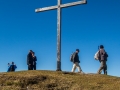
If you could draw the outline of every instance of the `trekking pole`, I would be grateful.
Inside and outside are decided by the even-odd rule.
[[[99,47],[98,45],[98,49],[99,51]]]
[[[98,47],[98,52],[99,50],[99,45]],[[100,59],[99,62],[101,63]],[[99,53],[99,55],[100,55],[100,54]]]

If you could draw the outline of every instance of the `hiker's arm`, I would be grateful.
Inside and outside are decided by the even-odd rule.
[[[29,65],[29,56],[27,54],[27,65]]]
[[[16,70],[17,67],[16,64],[15,66],[14,64]]]
[[[37,57],[35,55],[35,61],[37,61]]]

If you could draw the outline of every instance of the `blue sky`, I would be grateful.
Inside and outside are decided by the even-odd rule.
[[[0,72],[6,72],[7,70],[7,63],[10,62],[14,61],[17,66],[17,71],[26,70],[27,70],[26,58],[29,50],[31,49],[35,52],[38,59],[37,64],[37,69],[40,70],[56,70],[57,58],[57,10],[46,11],[46,12],[35,13],[35,9],[38,8],[55,5],[57,4],[57,0],[50,0],[52,1],[46,0],[0,0]],[[108,74],[111,75],[116,76],[120,76],[119,67],[120,69],[120,51],[120,34],[119,36],[120,30],[120,8],[119,3],[120,5],[120,0],[87,0],[88,3],[84,5],[80,5],[72,7],[62,9],[62,22],[61,55],[61,67],[63,71],[71,71],[72,67],[72,64],[69,59],[70,58],[70,54],[75,51],[76,47],[80,49],[79,57],[80,55],[80,61],[81,61],[80,65],[82,69],[85,73],[96,73],[99,68],[100,64],[100,63],[93,58],[98,48],[98,45],[103,44],[109,56],[107,63],[108,67]],[[78,0],[62,0],[62,3],[67,3],[76,1]]]

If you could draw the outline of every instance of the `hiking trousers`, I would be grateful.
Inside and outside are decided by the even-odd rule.
[[[102,69],[103,70],[105,75],[107,69],[106,62],[105,60],[104,60],[100,62],[101,65],[97,73],[100,74],[101,74]]]
[[[28,70],[33,70],[33,65],[28,65]]]
[[[33,65],[33,70],[36,70],[36,65],[37,64]]]
[[[78,68],[78,72],[81,72],[82,70],[78,62],[75,62],[73,65],[72,72],[75,72],[76,68]]]

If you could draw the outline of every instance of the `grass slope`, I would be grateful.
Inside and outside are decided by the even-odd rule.
[[[0,74],[0,90],[120,90],[120,78],[118,77],[108,76],[104,75],[92,74],[87,74],[71,73],[65,72],[47,71],[41,71],[35,70],[37,71],[21,71],[17,72],[3,73]]]

